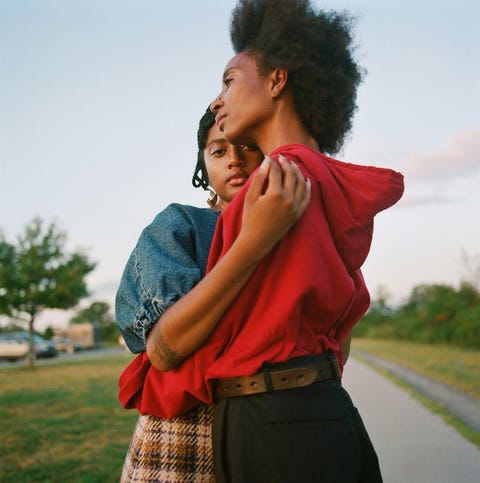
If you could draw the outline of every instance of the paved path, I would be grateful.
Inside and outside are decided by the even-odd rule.
[[[354,358],[350,358],[344,370],[343,383],[361,414],[378,454],[385,483],[480,483],[480,450],[457,433],[453,427],[446,425],[440,417],[431,413],[407,393],[372,369]]]
[[[423,375],[406,368],[400,365],[375,356],[366,352],[355,349],[351,351],[353,355],[357,354],[362,358],[398,377],[410,385],[419,393],[439,403],[452,414],[461,420],[468,426],[480,432],[480,401],[472,397],[462,393],[448,385],[439,383]]]

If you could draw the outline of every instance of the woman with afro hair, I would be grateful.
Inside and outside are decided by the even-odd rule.
[[[351,330],[369,307],[369,295],[360,269],[371,246],[374,215],[398,202],[403,192],[403,176],[391,170],[345,163],[326,156],[338,152],[351,128],[357,90],[363,72],[354,60],[350,18],[346,13],[318,11],[306,0],[240,0],[232,14],[230,32],[235,55],[227,64],[223,75],[221,92],[211,106],[218,126],[228,141],[235,145],[254,144],[281,165],[294,161],[311,184],[311,202],[299,221],[263,260],[242,291],[223,316],[216,333],[222,335],[227,345],[206,371],[207,378],[214,381],[216,398],[213,433],[216,482],[272,482],[373,483],[382,481],[377,456],[361,419],[348,394],[341,386],[341,375],[349,350]],[[210,253],[210,264],[221,258],[242,228],[241,214],[244,191],[240,193],[221,217]]]

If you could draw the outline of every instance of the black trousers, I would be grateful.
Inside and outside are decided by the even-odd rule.
[[[216,483],[307,483],[311,482],[332,483],[375,483],[382,482],[377,456],[360,416],[347,393],[338,381],[329,380],[312,384],[307,387],[248,396],[234,397],[220,400],[215,403],[213,430],[213,443]]]

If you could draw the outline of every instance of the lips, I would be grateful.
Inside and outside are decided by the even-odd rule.
[[[225,118],[227,116],[224,114],[217,114],[215,118],[215,122],[220,129],[220,125]]]
[[[227,178],[227,183],[228,183],[234,186],[239,186],[244,185],[248,178],[249,178],[249,174],[244,171],[237,171],[231,175]]]

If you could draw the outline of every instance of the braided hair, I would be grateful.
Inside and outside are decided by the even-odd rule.
[[[215,115],[208,107],[205,113],[200,120],[197,135],[198,150],[197,161],[192,179],[193,186],[197,188],[200,187],[207,191],[209,184],[208,173],[206,169],[204,155],[204,151],[209,131],[215,122]]]

